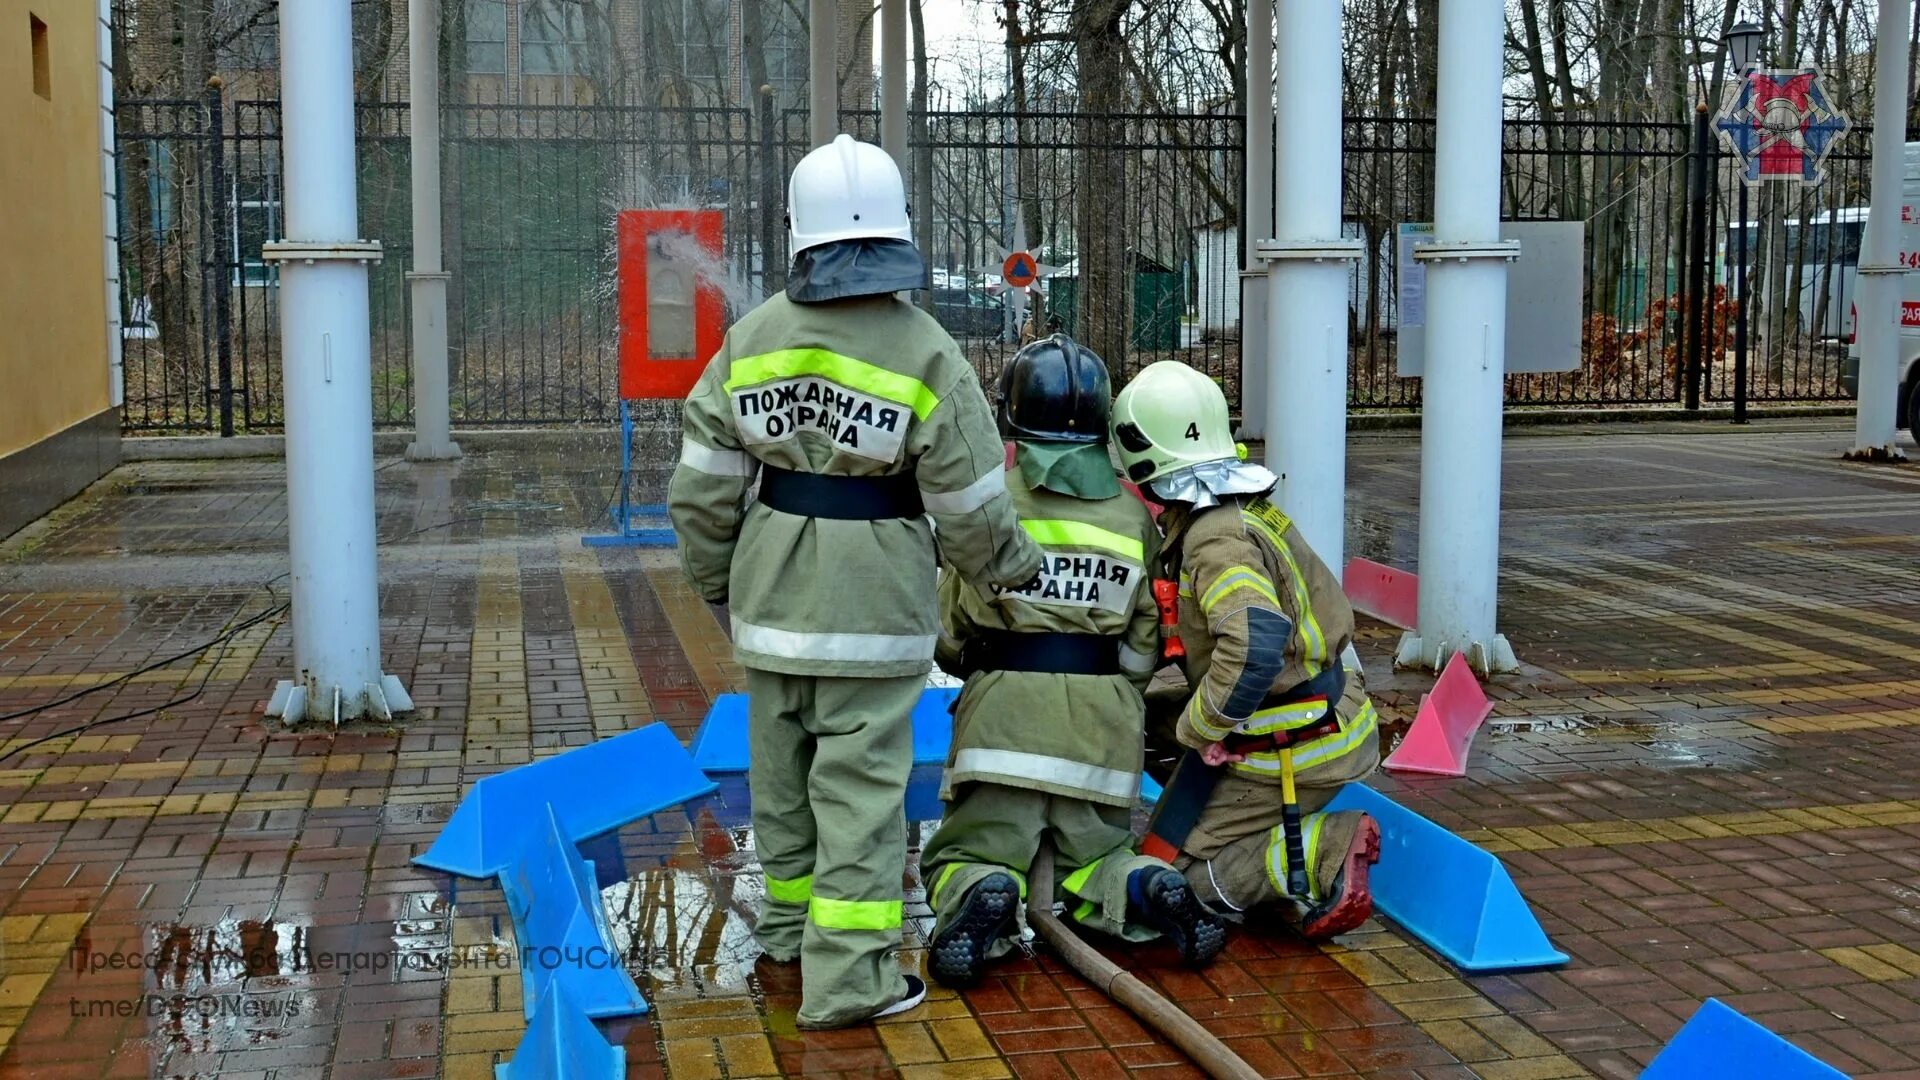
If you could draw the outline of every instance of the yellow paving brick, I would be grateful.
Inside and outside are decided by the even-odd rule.
[[[949,1060],[958,1060],[994,1056],[996,1051],[977,1021],[970,1017],[952,1019],[932,1020],[928,1025],[931,1029],[934,1037]]]
[[[925,1024],[914,1022],[880,1025],[877,1029],[890,1060],[897,1066],[932,1062],[944,1060],[942,1052]]]
[[[444,1050],[449,1054],[472,1053],[511,1052],[523,1036],[525,1023],[524,1018],[512,1016],[516,1022],[514,1027],[457,1034],[448,1031],[444,1039]]]
[[[479,1013],[466,1013],[446,1018],[446,1030],[449,1035],[496,1031],[507,1029],[519,1031],[525,1028],[525,1018],[518,1013],[501,1010]]]
[[[1482,1033],[1460,1020],[1439,1020],[1420,1025],[1421,1029],[1461,1062],[1473,1063],[1505,1058],[1510,1056]]]
[[[1501,1013],[1499,1007],[1487,999],[1476,996],[1458,997],[1397,1003],[1396,1008],[1416,1022],[1456,1019],[1494,1015]]]
[[[17,974],[10,974],[0,978],[0,1007],[24,1008],[32,1005],[52,975],[50,970]]]
[[[722,997],[681,999],[673,1001],[670,1007],[663,1005],[658,1012],[662,1021],[669,1019],[677,1020],[702,1017],[745,1016],[757,1015],[756,1003],[748,996],[723,996]]]
[[[1452,972],[1440,966],[1417,949],[1409,947],[1380,952],[1375,954],[1400,971],[1409,979],[1418,982],[1429,982],[1454,979]]]
[[[1534,1058],[1554,1055],[1558,1052],[1551,1043],[1511,1016],[1500,1015],[1475,1018],[1467,1022],[1496,1043],[1509,1055],[1515,1058]]]
[[[26,824],[40,820],[50,804],[34,802],[36,803],[20,803],[8,808],[4,816],[0,820],[7,824]]]
[[[1888,943],[1862,947],[1862,951],[1873,958],[1900,969],[1911,976],[1920,976],[1920,955],[1905,947],[1897,944]]]
[[[1382,987],[1408,981],[1404,974],[1373,954],[1360,952],[1338,952],[1332,954],[1333,959],[1369,987]]]
[[[664,1043],[668,1075],[675,1080],[719,1080],[723,1075],[718,1056],[718,1049],[713,1039],[667,1039]]]
[[[1565,1080],[1588,1077],[1592,1074],[1569,1058],[1557,1055],[1502,1061],[1492,1061],[1475,1064],[1474,1071],[1482,1080]]]
[[[1004,1063],[997,1059],[932,1064],[910,1065],[898,1069],[902,1080],[1003,1080],[1011,1075]]]
[[[740,1080],[747,1077],[768,1077],[781,1075],[769,1040],[765,1034],[723,1036],[718,1039],[721,1057],[725,1060],[729,1080]]]
[[[1374,987],[1375,993],[1390,1004],[1399,1005],[1411,1002],[1453,1000],[1476,997],[1477,991],[1457,980],[1393,984]]]
[[[1907,972],[1901,968],[1885,962],[1858,948],[1839,947],[1820,950],[1821,954],[1873,981],[1891,981],[1908,977]]]
[[[465,1053],[448,1053],[442,1060],[442,1080],[495,1080],[495,1055],[490,1052],[469,1052]]]
[[[495,1009],[492,991],[492,979],[465,977],[449,978],[445,1010],[448,1015],[489,1012]]]
[[[680,1018],[669,1019],[663,1015],[660,1024],[662,1037],[666,1039],[709,1038],[725,1035],[751,1034],[763,1031],[762,1021],[757,1015]]]
[[[35,930],[42,922],[45,916],[37,915],[16,915],[0,917],[0,943],[9,944],[30,941]]]

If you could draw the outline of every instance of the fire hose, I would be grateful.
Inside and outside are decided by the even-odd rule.
[[[1219,1080],[1258,1080],[1261,1075],[1195,1020],[1135,976],[1125,971],[1082,940],[1053,913],[1053,852],[1051,842],[1043,839],[1031,868],[1027,916],[1029,925],[1046,940],[1075,972],[1189,1056],[1206,1074]]]

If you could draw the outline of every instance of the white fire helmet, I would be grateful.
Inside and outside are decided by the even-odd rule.
[[[1114,441],[1129,479],[1142,484],[1181,468],[1213,461],[1238,459],[1238,449],[1232,437],[1227,401],[1219,386],[1210,378],[1180,362],[1168,360],[1148,365],[1120,392],[1113,406]]]
[[[788,220],[791,242],[790,254],[796,256],[806,249],[842,240],[875,238],[911,241],[912,237],[903,181],[895,160],[878,146],[841,134],[828,144],[814,149],[799,162],[790,178],[788,194]]]

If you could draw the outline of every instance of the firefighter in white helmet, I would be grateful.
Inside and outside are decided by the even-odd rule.
[[[1320,811],[1342,784],[1370,774],[1380,761],[1376,717],[1352,643],[1355,619],[1337,577],[1314,553],[1288,517],[1267,498],[1278,478],[1245,460],[1231,435],[1226,399],[1214,381],[1176,361],[1150,364],[1117,396],[1113,437],[1128,476],[1165,505],[1159,576],[1176,587],[1175,637],[1167,651],[1184,651],[1185,692],[1149,695],[1150,727],[1163,745],[1185,748],[1158,804],[1142,851],[1173,860],[1204,901],[1223,913],[1275,909],[1308,938],[1324,938],[1355,928],[1372,913],[1367,872],[1379,853],[1378,826],[1364,813]]]
[[[733,642],[750,694],[750,784],[756,841],[767,889],[755,934],[770,959],[801,962],[803,1028],[841,1027],[912,1008],[926,991],[891,958],[901,941],[905,839],[903,801],[912,756],[910,713],[926,684],[939,634],[934,526],[945,562],[980,588],[1017,586],[1036,574],[1042,553],[1019,526],[1005,482],[1003,445],[973,369],[934,319],[895,293],[925,286],[926,269],[913,245],[901,175],[885,151],[843,135],[805,156],[791,178],[787,203],[794,261],[788,287],[736,322],[685,404],[683,452],[670,486],[670,512],[687,574],[705,600],[729,604]]]

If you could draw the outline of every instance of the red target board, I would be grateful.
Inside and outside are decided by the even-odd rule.
[[[1009,255],[1003,263],[1002,278],[1006,285],[1016,288],[1023,288],[1032,285],[1038,278],[1038,264],[1030,252],[1018,251]]]
[[[724,213],[717,210],[623,210],[617,214],[619,339],[619,391],[622,399],[683,399],[697,382],[708,361],[721,347],[725,330],[726,303],[721,291],[700,277],[679,255],[703,252],[717,263],[723,256]]]

